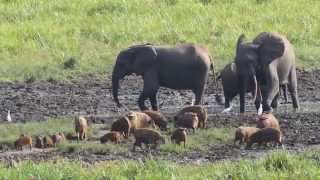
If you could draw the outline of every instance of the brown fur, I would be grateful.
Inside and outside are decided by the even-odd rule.
[[[255,133],[250,137],[246,147],[247,149],[251,147],[253,143],[258,143],[259,148],[262,143],[264,143],[272,142],[276,143],[280,145],[282,145],[282,139],[280,130],[275,128],[265,128],[261,129]]]
[[[121,141],[121,134],[119,132],[115,131],[112,131],[102,136],[100,139],[101,144],[105,143],[109,141],[110,141],[117,144]]]
[[[43,139],[44,138],[40,136],[36,136],[35,141],[35,147],[38,148],[44,148]]]
[[[134,130],[133,134],[135,138],[135,142],[133,146],[133,151],[135,151],[135,147],[137,146],[142,147],[142,144],[145,144],[149,149],[149,145],[153,145],[153,148],[155,148],[161,143],[165,143],[165,140],[163,136],[158,132],[152,129],[142,128],[137,128],[139,129],[135,129],[135,132]]]
[[[204,107],[200,105],[196,105],[192,106],[188,106],[184,108],[179,112],[177,114],[174,118],[176,121],[177,119],[180,115],[185,113],[186,112],[192,112],[197,114],[199,122],[199,128],[205,128],[207,120],[207,109]]]
[[[275,116],[271,113],[266,113],[262,114],[259,118],[257,122],[257,128],[265,128],[269,127],[273,128],[280,129],[279,123]]]
[[[53,144],[54,147],[56,147],[56,145],[62,142],[63,140],[64,142],[65,137],[64,139],[64,134],[63,136],[59,133],[55,134],[54,133],[51,137]]]
[[[32,137],[27,135],[22,135],[24,136],[20,136],[14,143],[15,148],[18,150],[23,150],[23,146],[27,146],[28,145],[31,151],[32,147]]]
[[[160,129],[161,130],[166,130],[167,128],[167,118],[160,112],[158,111],[147,110],[143,111],[143,112],[150,116],[153,120],[156,126],[157,125]]]
[[[85,140],[87,136],[88,124],[86,119],[82,116],[76,116],[75,119],[74,124],[75,122],[75,131],[77,135],[79,141],[80,140]]]
[[[146,128],[153,127],[154,129],[155,125],[154,122],[150,116],[144,113],[140,112],[130,111],[126,116],[128,117],[131,125],[131,131],[134,131],[134,129],[141,128]]]
[[[44,136],[46,137],[43,137],[43,140],[44,148],[49,148],[54,146],[52,138],[48,136]]]
[[[171,141],[175,143],[180,145],[182,141],[184,144],[184,148],[186,144],[187,132],[186,134],[186,129],[184,128],[179,128],[177,129],[172,133],[171,137]]]
[[[113,122],[111,127],[111,131],[116,131],[123,135],[126,139],[129,137],[131,126],[131,124],[128,117],[124,116],[122,117],[121,117],[117,120]]]
[[[195,130],[198,126],[199,121],[198,118],[197,114],[192,112],[185,112],[184,114],[180,114],[177,118],[177,120],[175,122],[175,126],[177,127],[181,127],[191,129],[193,129],[193,132],[195,132]]]
[[[252,135],[253,134],[260,130],[259,128],[251,127],[245,127],[241,126],[236,129],[235,133],[234,146],[238,140],[240,145],[241,143],[242,145],[242,141],[243,142],[247,143],[249,140],[249,139]]]

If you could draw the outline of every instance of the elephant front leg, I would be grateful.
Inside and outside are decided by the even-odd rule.
[[[235,93],[231,92],[224,92],[225,101],[224,110],[223,109],[222,113],[227,113],[231,111],[232,109],[232,105],[230,103],[232,100],[236,95]]]
[[[272,111],[271,104],[277,94],[278,94],[279,90],[279,80],[276,67],[271,66],[268,68],[267,75],[267,85],[263,93],[262,103],[263,105],[263,110],[264,112],[268,112]]]
[[[143,78],[144,80],[144,87],[142,92],[140,95],[138,102],[139,106],[141,110],[145,110],[149,109],[145,106],[145,100],[149,98],[150,98],[150,100],[153,110],[158,109],[157,101],[156,98],[156,94],[159,88],[159,85],[157,76],[154,71],[149,71],[151,72],[146,73]]]
[[[145,105],[145,101],[147,98],[147,97],[144,92],[142,92],[139,97],[138,102],[138,103],[140,110],[145,111],[143,110],[148,110],[148,109]]]
[[[194,105],[198,105],[202,104],[202,98],[204,91],[204,86],[202,86],[198,87],[199,88],[193,90],[193,91],[195,95],[195,100]]]
[[[152,110],[156,111],[160,110],[159,109],[157,101],[157,95],[156,97],[157,91],[150,97],[151,107],[152,105]]]

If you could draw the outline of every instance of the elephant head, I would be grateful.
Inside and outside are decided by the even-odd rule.
[[[242,33],[238,39],[237,43],[235,61],[237,71],[238,79],[239,77],[238,85],[240,93],[240,112],[244,112],[244,95],[247,89],[247,85],[249,81],[254,82],[254,101],[257,94],[257,82],[262,83],[260,80],[265,78],[265,73],[266,67],[276,59],[282,56],[284,52],[285,46],[282,38],[274,33],[263,32],[258,35],[252,42],[244,42],[245,37]]]
[[[157,53],[154,47],[150,44],[145,44],[143,45],[138,45],[130,47],[127,49],[120,52],[117,57],[115,66],[114,67],[112,75],[112,91],[114,100],[117,104],[118,108],[122,106],[119,101],[118,97],[119,81],[127,75],[134,74],[144,76],[145,72],[151,69],[156,66],[156,61]]]

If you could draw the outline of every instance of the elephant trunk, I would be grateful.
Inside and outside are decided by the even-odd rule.
[[[119,101],[118,96],[119,85],[119,81],[120,79],[118,74],[115,68],[112,75],[112,88],[113,98],[118,107],[121,107],[122,106]]]

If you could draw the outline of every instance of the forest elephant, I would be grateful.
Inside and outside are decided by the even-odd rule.
[[[290,42],[283,36],[273,32],[262,32],[251,42],[244,42],[245,36],[242,34],[238,39],[237,43],[235,60],[234,61],[237,67],[238,85],[240,97],[240,111],[241,113],[245,112],[245,95],[248,86],[248,82],[253,81],[254,83],[254,98],[259,97],[259,93],[261,93],[262,101],[262,107],[264,112],[272,112],[272,107],[276,109],[277,103],[277,99],[279,95],[279,85],[287,84],[288,89],[291,96],[294,109],[299,109],[299,102],[297,92],[297,80],[294,49]],[[260,90],[258,90],[258,85]]]
[[[114,100],[119,108],[122,106],[119,101],[118,96],[119,84],[119,80],[127,75],[134,74],[142,76],[144,83],[143,89],[138,100],[139,107],[142,111],[148,109],[145,104],[145,100],[149,98],[153,110],[158,110],[158,104],[156,95],[159,87],[165,87],[177,90],[192,90],[195,95],[195,104],[201,104],[203,94],[210,69],[210,67],[213,67],[213,62],[207,50],[204,46],[193,44],[185,44],[174,47],[155,46],[150,44],[145,44],[141,45],[136,45],[122,51],[118,54],[112,75],[112,91]]]

